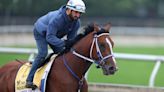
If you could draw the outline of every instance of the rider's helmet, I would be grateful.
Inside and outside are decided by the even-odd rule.
[[[77,11],[83,13],[85,13],[85,9],[86,9],[84,2],[81,0],[69,0],[66,6],[66,8],[68,8],[72,10]]]

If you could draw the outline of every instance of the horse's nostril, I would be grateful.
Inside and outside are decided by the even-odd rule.
[[[109,66],[109,70],[114,70],[114,67],[112,65],[110,68]]]

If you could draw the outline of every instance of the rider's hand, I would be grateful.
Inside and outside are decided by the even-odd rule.
[[[68,49],[72,47],[73,43],[73,42],[69,40],[65,40],[64,43],[65,41],[65,48]]]

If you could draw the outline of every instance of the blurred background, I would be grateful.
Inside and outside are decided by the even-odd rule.
[[[96,22],[100,24],[103,24],[107,22],[111,22],[112,24],[112,31],[111,33],[119,40],[116,40],[117,45],[123,44],[124,45],[128,44],[130,42],[137,43],[132,45],[140,45],[140,41],[144,41],[144,44],[150,43],[152,45],[163,45],[164,41],[163,40],[164,30],[163,32],[164,22],[164,11],[163,13],[164,5],[164,1],[162,0],[103,0],[99,1],[91,0],[83,0],[86,4],[87,9],[85,14],[83,14],[81,18],[82,22],[82,26],[86,25],[88,23],[92,22]],[[0,0],[0,32],[1,36],[0,45],[3,46],[16,44],[20,45],[33,44],[32,37],[29,38],[30,40],[23,41],[23,39],[25,39],[29,37],[25,36],[30,33],[32,33],[33,25],[38,18],[43,15],[49,12],[57,9],[62,5],[66,4],[67,0],[33,0]],[[6,36],[11,34],[9,33],[17,33],[15,34],[21,33],[22,36],[19,35],[15,37],[10,36],[8,37]],[[130,41],[131,37],[132,35],[132,39],[136,37],[135,41]],[[125,36],[126,34],[126,37],[120,38],[120,36]],[[146,36],[148,37],[148,39],[142,38]],[[22,43],[21,40],[25,44],[20,44]],[[141,40],[141,39],[145,39],[146,40]]]
[[[102,74],[102,72],[96,69],[95,66],[92,66],[89,72],[88,79],[89,82],[104,83],[112,84],[111,89],[113,86],[113,84],[121,84],[131,85],[135,85],[135,89],[141,86],[145,86],[141,88],[158,87],[164,87],[164,82],[162,78],[164,78],[164,73],[163,75],[164,68],[164,64],[162,63],[164,54],[164,11],[163,13],[164,7],[164,0],[84,0],[87,8],[86,13],[81,16],[81,20],[82,26],[84,26],[91,22],[96,22],[101,25],[102,25],[108,22],[112,22],[111,35],[115,43],[114,51],[116,54],[116,59],[119,67],[119,71],[113,76],[109,76],[107,77]],[[0,46],[2,49],[7,47],[22,48],[36,48],[35,43],[32,32],[33,30],[33,25],[38,18],[43,15],[49,12],[60,8],[61,6],[66,4],[67,0],[0,0]],[[14,54],[9,55],[9,53],[1,51],[0,54],[0,66],[1,66],[12,60],[17,59],[27,59],[28,55],[27,54],[23,56],[19,54],[18,55]],[[142,60],[123,58],[117,58],[119,53],[124,53],[124,55],[129,54],[150,55],[154,56],[149,56],[150,58],[155,56],[155,59],[151,60]],[[156,69],[154,81],[155,81],[153,85],[150,84],[150,78],[153,73],[154,69]],[[113,92],[123,92],[123,90],[119,91],[114,86]],[[136,89],[135,91],[133,90],[132,92],[147,92]],[[154,89],[153,89],[152,92],[164,92]],[[110,92],[108,91],[95,91],[96,92]],[[151,92],[150,89],[143,89],[145,90],[149,90],[148,92]],[[160,62],[156,63],[159,58]],[[154,61],[152,62],[145,62],[147,61]],[[100,75],[99,77],[96,75]]]

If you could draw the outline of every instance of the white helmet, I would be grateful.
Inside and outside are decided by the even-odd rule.
[[[83,13],[85,13],[85,9],[86,9],[84,2],[81,0],[69,0],[66,6],[66,8],[68,8],[72,10],[77,11]]]

